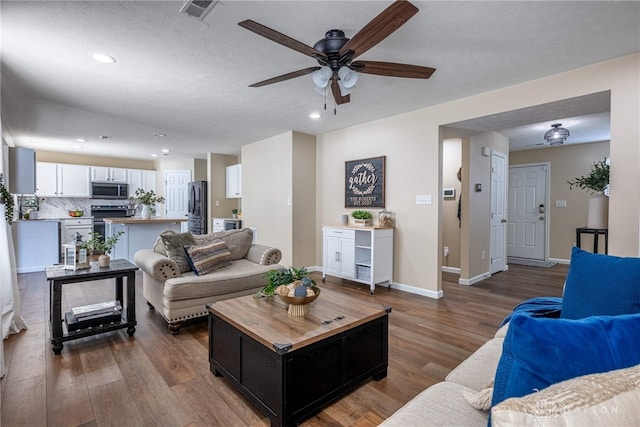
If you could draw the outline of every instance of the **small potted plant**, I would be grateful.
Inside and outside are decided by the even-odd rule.
[[[238,209],[232,209],[232,218],[234,219],[238,218]]]
[[[137,203],[142,205],[141,217],[144,219],[150,219],[151,215],[155,213],[155,204],[165,202],[165,198],[156,194],[153,190],[146,191],[141,188],[137,188],[134,194],[131,198],[133,202]]]
[[[581,189],[587,190],[592,194],[588,205],[587,228],[598,229],[603,229],[608,228],[608,198],[604,193],[609,183],[609,166],[603,159],[602,161],[594,162],[593,166],[587,175],[574,178],[567,181],[571,189],[575,186]]]
[[[90,260],[94,261],[97,260],[100,267],[108,267],[110,262],[110,254],[120,237],[124,232],[120,231],[105,239],[99,232],[90,232],[91,238],[82,244],[82,247],[88,250],[90,256]]]
[[[356,210],[351,213],[351,215],[354,220],[354,225],[359,226],[366,226],[371,224],[373,216],[372,215],[369,211],[363,210]]]

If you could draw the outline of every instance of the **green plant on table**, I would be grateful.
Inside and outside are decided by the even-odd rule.
[[[316,282],[312,279],[308,278],[309,273],[305,267],[298,269],[293,267],[285,268],[277,270],[271,270],[264,274],[264,277],[268,282],[254,297],[269,296],[273,296],[277,288],[282,285],[286,285],[297,280],[303,281],[303,285],[307,287],[316,286]]]
[[[124,232],[120,231],[105,239],[101,234],[97,232],[93,232],[89,233],[92,237],[90,239],[82,243],[82,247],[86,249],[93,255],[110,254],[120,237]]]
[[[355,219],[360,219],[364,220],[371,219],[373,218],[372,214],[368,211],[364,210],[354,210],[351,214],[351,216]]]
[[[571,189],[575,186],[581,189],[590,190],[591,194],[598,192],[603,192],[609,183],[609,165],[604,160],[602,161],[594,162],[593,167],[587,175],[571,179],[567,181]]]
[[[156,194],[154,190],[146,191],[139,187],[131,198],[135,202],[140,203],[138,204],[148,205],[152,206],[158,203],[165,203],[165,198]]]

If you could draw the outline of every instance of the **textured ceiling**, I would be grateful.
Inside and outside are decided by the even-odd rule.
[[[259,88],[248,88],[251,83],[315,65],[312,59],[237,26],[241,20],[252,19],[311,46],[331,28],[342,29],[349,38],[387,6],[390,1],[221,1],[202,21],[178,12],[184,2],[166,1],[4,1],[0,2],[1,45],[1,93],[3,125],[16,145],[46,150],[147,159],[165,147],[171,155],[204,157],[205,153],[239,154],[241,145],[293,130],[314,135],[460,98],[640,51],[640,2],[497,1],[413,1],[420,13],[359,59],[410,63],[438,68],[429,81],[361,75],[349,103],[337,107],[335,116],[331,99],[323,112],[324,99],[314,91],[310,75]],[[556,104],[553,117],[530,109],[453,127],[502,131],[520,146],[539,143],[532,132],[516,128],[539,126],[542,133],[556,120],[583,139],[608,140],[608,104],[604,110],[584,112],[571,102]],[[92,51],[113,55],[118,62],[106,66],[91,60]],[[311,110],[324,113],[319,121],[307,118]],[[593,124],[588,132],[579,131],[580,122]],[[101,134],[112,138],[101,142]]]

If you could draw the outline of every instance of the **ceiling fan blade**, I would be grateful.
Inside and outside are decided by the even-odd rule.
[[[304,69],[292,72],[269,79],[262,81],[249,85],[249,87],[259,87],[279,82],[309,74],[321,68],[320,66],[315,66]]]
[[[306,55],[316,58],[320,58],[326,60],[327,56],[323,53],[303,43],[252,20],[246,20],[238,23],[242,27],[277,43]]]
[[[344,96],[341,93],[340,88],[338,82],[338,80],[335,75],[332,78],[331,83],[331,87],[333,95],[337,105],[339,105],[350,102],[350,95],[348,94]]]
[[[409,2],[402,0],[397,0],[377,16],[364,27],[340,49],[340,56],[345,55],[348,51],[352,51],[351,59],[352,59],[362,54],[383,40],[396,30],[418,12],[418,8]]]
[[[435,68],[406,64],[375,61],[357,61],[352,63],[349,67],[355,71],[361,73],[395,77],[427,79],[437,70]]]

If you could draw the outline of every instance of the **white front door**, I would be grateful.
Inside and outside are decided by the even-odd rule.
[[[492,274],[504,270],[506,264],[505,253],[506,244],[505,237],[505,223],[506,225],[505,210],[506,176],[506,158],[504,154],[497,152],[492,152],[491,181],[491,213],[490,224],[491,230],[490,239],[490,273]]]
[[[165,198],[166,218],[177,218],[186,219],[188,210],[187,208],[188,202],[188,184],[191,180],[191,171],[187,170],[176,170],[172,171],[165,171]]]
[[[509,173],[507,250],[508,256],[541,260],[545,260],[546,249],[547,205],[547,181],[548,169],[547,165],[534,165],[532,166],[514,166],[509,168]]]

